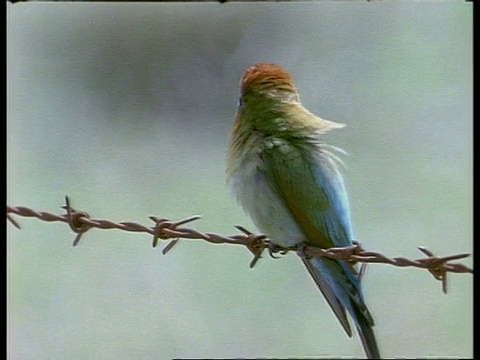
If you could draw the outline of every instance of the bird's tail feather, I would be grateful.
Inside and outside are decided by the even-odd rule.
[[[380,353],[373,330],[374,322],[363,299],[360,282],[353,269],[344,262],[325,258],[301,258],[313,279],[322,293],[347,334],[351,337],[352,333],[349,322],[346,316],[346,311],[350,314],[355,324],[367,357],[376,359],[380,358]]]
[[[372,325],[367,324],[363,324],[357,328],[357,330],[363,346],[364,350],[366,354],[368,359],[380,359],[381,357],[377,342],[375,336]]]

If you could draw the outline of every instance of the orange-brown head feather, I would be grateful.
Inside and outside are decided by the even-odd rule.
[[[278,65],[269,63],[259,63],[246,70],[241,81],[241,92],[243,96],[249,91],[253,89],[266,91],[271,90],[277,90],[294,93],[297,93],[294,82],[291,76],[288,72]]]

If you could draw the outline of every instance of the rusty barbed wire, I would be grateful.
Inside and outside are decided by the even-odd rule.
[[[115,222],[108,220],[91,218],[87,212],[74,210],[71,206],[68,196],[65,196],[65,205],[61,207],[66,210],[66,214],[58,215],[47,212],[34,210],[27,207],[19,206],[14,207],[7,205],[7,220],[20,229],[18,222],[13,218],[12,214],[24,217],[34,217],[47,222],[59,221],[67,223],[71,229],[77,234],[73,242],[73,246],[78,245],[82,236],[89,230],[93,228],[104,229],[115,229],[130,232],[145,232],[153,237],[152,246],[156,247],[161,240],[171,240],[161,252],[165,255],[181,239],[197,239],[216,244],[229,244],[245,246],[254,256],[249,268],[253,268],[262,256],[264,250],[267,249],[271,257],[278,258],[274,254],[279,253],[284,255],[291,251],[295,251],[302,256],[311,257],[324,257],[356,263],[379,263],[392,265],[398,267],[414,267],[428,270],[436,280],[442,281],[442,291],[447,294],[447,273],[473,273],[473,269],[463,264],[450,262],[471,256],[465,253],[441,257],[436,256],[425,247],[417,247],[427,257],[413,260],[402,257],[396,257],[390,258],[377,252],[364,250],[357,241],[352,246],[326,249],[307,245],[287,248],[278,247],[271,244],[266,236],[254,234],[240,226],[235,226],[242,234],[225,236],[214,233],[206,233],[190,228],[182,227],[186,224],[201,218],[197,215],[176,221],[150,216],[149,219],[153,221],[154,225],[149,227],[135,222]]]

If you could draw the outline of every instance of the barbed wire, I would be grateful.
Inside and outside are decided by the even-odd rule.
[[[13,218],[12,214],[24,217],[34,217],[44,221],[51,222],[58,221],[67,223],[73,232],[77,234],[73,242],[73,246],[77,245],[84,234],[92,228],[105,229],[116,229],[129,232],[141,232],[150,234],[153,238],[151,246],[156,247],[161,240],[171,240],[161,252],[165,255],[181,239],[191,239],[204,240],[210,243],[240,245],[245,246],[254,256],[250,264],[250,268],[254,267],[266,248],[271,257],[277,258],[276,253],[284,255],[291,251],[294,251],[305,257],[327,257],[333,259],[347,261],[351,263],[379,263],[392,265],[398,267],[414,267],[428,270],[434,278],[442,282],[442,291],[447,294],[447,273],[473,273],[473,269],[463,264],[450,262],[471,256],[465,253],[441,257],[436,256],[425,247],[417,247],[427,257],[413,260],[402,257],[396,257],[390,258],[378,252],[364,250],[357,241],[351,246],[325,249],[308,245],[304,245],[285,248],[273,245],[266,236],[254,234],[240,226],[235,226],[242,234],[227,236],[206,232],[201,232],[192,228],[182,227],[186,224],[201,218],[198,214],[178,221],[171,221],[167,219],[152,216],[148,218],[154,222],[154,226],[147,226],[134,222],[117,222],[101,219],[92,219],[88,213],[83,211],[78,211],[71,207],[68,196],[65,196],[65,205],[61,207],[66,210],[65,214],[58,215],[47,212],[34,210],[27,207],[19,206],[14,207],[7,205],[7,219],[16,227],[20,229],[18,222]],[[365,271],[363,266],[360,270],[360,276]]]

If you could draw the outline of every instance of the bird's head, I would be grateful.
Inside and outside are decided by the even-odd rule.
[[[283,103],[298,103],[299,99],[297,91],[293,80],[291,76],[288,72],[278,65],[269,63],[258,63],[245,71],[241,81],[241,104],[256,105],[261,102],[266,103],[278,102]]]
[[[280,136],[286,138],[311,137],[334,128],[342,127],[342,125],[319,118],[304,108],[300,102],[297,90],[291,75],[279,65],[268,63],[258,63],[245,71],[241,81],[241,95],[235,123],[233,130],[233,135],[235,139],[243,138],[252,133]]]

